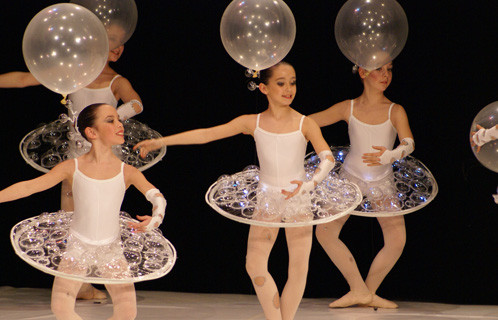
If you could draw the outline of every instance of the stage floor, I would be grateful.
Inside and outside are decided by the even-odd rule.
[[[137,320],[151,320],[160,319],[177,320],[181,319],[250,320],[265,320],[262,311],[255,296],[249,295],[223,294],[208,294],[186,293],[151,291],[137,291],[138,315]],[[477,320],[498,319],[498,306],[482,306],[411,302],[399,302],[400,309],[394,310],[375,310],[368,308],[329,309],[327,304],[334,299],[304,299],[296,316],[295,320],[433,320],[445,320],[472,319]],[[0,287],[0,319],[17,320],[41,319],[56,320],[50,310],[50,289],[43,289]],[[106,319],[112,314],[112,304],[105,302],[100,304],[88,301],[78,301],[76,307],[79,314],[85,319]]]

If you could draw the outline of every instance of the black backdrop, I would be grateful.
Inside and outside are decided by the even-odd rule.
[[[429,167],[437,179],[440,190],[435,201],[422,210],[406,216],[408,240],[404,253],[381,287],[379,293],[391,299],[486,304],[496,303],[497,265],[497,206],[491,199],[498,183],[495,173],[483,168],[473,156],[468,143],[468,132],[473,118],[481,108],[498,99],[496,74],[498,27],[498,4],[492,0],[461,1],[401,0],[409,21],[410,30],[406,46],[395,62],[394,79],[386,94],[390,99],[405,106],[417,145],[414,155]],[[165,135],[189,129],[223,123],[241,114],[263,111],[265,105],[263,97],[246,89],[244,71],[224,50],[219,35],[219,21],[229,1],[138,1],[139,19],[135,33],[126,45],[124,54],[113,67],[130,80],[143,99],[145,111],[136,118]],[[144,173],[168,198],[167,218],[161,228],[178,250],[178,260],[172,272],[162,279],[136,284],[137,289],[193,292],[254,293],[244,269],[247,226],[222,218],[204,203],[204,192],[222,174],[235,172],[256,161],[254,144],[249,136],[238,136],[206,145],[170,147],[164,160]],[[305,114],[316,112],[336,102],[358,96],[362,87],[351,73],[351,65],[338,49],[333,34],[334,19],[344,1],[316,0],[287,1],[296,18],[297,37],[292,50],[286,59],[297,69],[299,90],[293,107]],[[25,134],[40,123],[53,120],[65,110],[59,103],[60,97],[42,86],[23,89],[1,89],[0,94],[3,121],[0,126],[1,148],[0,160],[2,188],[20,180],[33,178],[41,174],[24,163],[18,151],[18,143]],[[0,284],[18,287],[50,287],[53,278],[36,270],[15,256],[9,242],[10,228],[18,221],[39,213],[58,210],[60,190],[55,188],[26,199],[0,205],[3,221],[0,227],[1,243]],[[0,13],[1,73],[16,70],[26,70],[21,47],[24,29],[35,13],[57,1],[16,0],[3,3]],[[306,297],[338,297],[348,291],[345,281],[315,240],[312,250]],[[344,229],[342,236],[356,258],[361,271],[365,274],[374,254],[382,244],[382,235],[374,219],[352,217]],[[285,282],[288,256],[282,232],[270,258],[270,269],[280,287]],[[132,213],[149,213],[149,203],[135,190],[129,189],[122,209]],[[348,144],[346,125],[342,123],[323,129],[327,142],[334,145]]]

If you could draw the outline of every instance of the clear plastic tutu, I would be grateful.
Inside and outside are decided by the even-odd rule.
[[[11,241],[17,255],[30,265],[46,273],[56,276],[89,283],[104,284],[129,283],[157,279],[169,273],[176,262],[176,251],[172,244],[162,235],[159,229],[152,231],[140,233],[133,233],[128,227],[128,222],[137,222],[125,212],[120,213],[120,237],[113,242],[103,245],[92,245],[82,242],[69,232],[69,228],[71,221],[72,212],[58,211],[60,212],[46,213],[21,221],[11,229]]]
[[[438,186],[434,177],[427,167],[421,162],[412,156],[408,156],[392,164],[393,174],[381,180],[367,184],[341,168],[346,156],[349,151],[349,147],[331,147],[336,163],[334,168],[329,175],[358,185],[363,194],[363,198],[360,204],[351,214],[360,216],[375,217],[403,215],[419,210],[429,204],[436,196],[438,192]],[[306,156],[306,164],[307,170],[314,170],[320,162],[319,157],[313,152]]]
[[[62,114],[59,119],[42,126],[28,133],[21,141],[19,145],[20,152],[25,161],[34,168],[45,173],[59,163],[68,159],[74,158],[84,154],[90,150],[91,144],[72,128],[72,123],[68,119],[67,115]],[[166,147],[150,152],[145,159],[139,157],[139,150],[134,151],[132,147],[142,140],[157,138],[162,137],[159,133],[150,128],[145,124],[133,119],[123,121],[125,136],[125,143],[121,145],[113,147],[113,152],[125,163],[132,165],[142,171],[146,170],[162,159],[166,153]]]
[[[351,183],[329,176],[325,179],[308,195],[297,195],[287,201],[281,192],[281,188],[269,187],[259,182],[259,169],[255,166],[248,166],[244,171],[229,175],[222,175],[208,190],[205,197],[206,201],[212,208],[225,217],[243,223],[254,225],[270,227],[294,227],[314,225],[329,222],[348,214],[358,206],[361,201],[361,193],[358,187]],[[307,172],[307,180],[311,178],[314,171]]]

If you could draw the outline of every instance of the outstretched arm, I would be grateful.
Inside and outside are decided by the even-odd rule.
[[[333,124],[342,120],[347,121],[348,119],[348,114],[350,102],[346,101],[343,101],[332,106],[325,110],[309,115],[309,118],[313,119],[317,123],[319,127],[324,127]]]
[[[238,117],[231,121],[225,124],[209,128],[192,130],[177,134],[156,139],[146,140],[141,142],[134,146],[134,150],[140,147],[140,153],[141,157],[145,157],[150,151],[161,148],[163,146],[180,145],[203,144],[229,137],[242,133],[247,134],[251,134],[254,132],[255,122],[255,115],[244,115]]]
[[[335,162],[330,148],[324,138],[318,125],[314,120],[306,117],[303,126],[303,132],[305,136],[312,144],[315,151],[319,156],[321,161],[312,178],[310,181],[305,182],[296,180],[290,182],[297,185],[297,188],[291,192],[282,189],[282,193],[287,196],[286,199],[288,199],[300,192],[304,193],[313,190],[329,173],[333,169]]]
[[[0,88],[23,88],[29,86],[34,86],[40,84],[33,75],[29,72],[10,72],[8,73],[0,74]]]
[[[403,107],[399,105],[394,105],[391,115],[391,120],[398,133],[398,138],[400,143],[396,149],[389,150],[384,146],[371,146],[379,152],[369,153],[364,153],[362,157],[364,163],[367,163],[367,166],[378,166],[392,163],[405,157],[414,151],[415,144],[409,124],[407,115]]]
[[[56,185],[70,176],[70,172],[74,171],[74,161],[65,161],[55,167],[47,173],[37,178],[16,183],[0,191],[0,202],[4,202],[11,201],[26,197],[31,195],[48,189]],[[72,165],[73,170],[70,169]]]
[[[113,84],[115,87],[115,95],[117,99],[123,101],[123,104],[117,108],[118,114],[121,120],[125,120],[130,118],[142,112],[143,111],[143,107],[141,99],[137,92],[134,90],[131,84],[125,77],[120,77],[115,80]]]

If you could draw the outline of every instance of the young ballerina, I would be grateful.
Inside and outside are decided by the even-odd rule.
[[[122,54],[124,49],[124,45],[115,46],[117,42],[110,40],[109,45],[114,48],[109,51],[108,60],[103,70],[95,80],[89,85],[67,96],[71,102],[71,108],[68,112],[70,118],[74,118],[85,107],[91,104],[98,103],[105,103],[117,108],[118,113],[121,120],[129,119],[143,110],[141,99],[128,80],[120,75],[109,66],[110,62],[116,62]],[[0,75],[0,88],[21,88],[40,84],[32,74],[28,72],[11,72]],[[73,211],[74,208],[71,190],[71,186],[64,180],[61,186],[61,209],[65,211]],[[106,299],[106,294],[92,287],[88,284],[84,284],[78,297],[80,299]],[[87,148],[79,150],[75,148],[71,151],[74,157],[80,155],[81,151],[86,151]],[[74,140],[80,140],[88,144],[83,138],[79,137]],[[123,103],[118,108],[118,101],[121,100]]]
[[[319,128],[314,121],[300,114],[290,107],[296,93],[296,76],[294,68],[289,63],[281,62],[276,65],[261,72],[261,83],[258,88],[268,99],[268,108],[260,114],[243,115],[225,124],[205,129],[193,130],[170,136],[141,142],[136,145],[135,149],[140,148],[140,156],[146,156],[149,151],[165,146],[195,144],[201,144],[233,136],[240,133],[254,136],[260,167],[260,182],[258,188],[267,192],[272,192],[277,207],[282,214],[291,198],[298,197],[314,188],[316,184],[328,174],[334,163],[330,149],[322,136]],[[312,226],[285,228],[289,257],[289,267],[288,278],[281,297],[274,281],[267,268],[269,256],[280,228],[274,228],[251,225],[248,238],[246,262],[246,268],[250,277],[266,318],[270,320],[282,319],[289,320],[294,318],[305,289],[309,257],[312,241]],[[304,158],[308,139],[322,159],[322,164],[316,172],[312,181],[304,182]],[[257,210],[262,210],[265,205],[258,202]],[[309,204],[304,204],[302,210],[309,210]]]
[[[365,196],[371,187],[381,188],[384,192],[394,192],[393,183],[393,174],[391,163],[408,155],[414,150],[414,142],[406,113],[402,106],[391,102],[384,94],[392,81],[392,62],[372,71],[368,71],[360,67],[358,71],[364,87],[363,93],[357,99],[340,102],[325,110],[309,116],[321,127],[330,125],[342,120],[347,121],[351,147],[342,167],[341,176],[347,178],[358,185]],[[383,233],[384,245],[373,261],[365,281],[362,278],[352,254],[339,237],[342,228],[349,217],[347,216],[316,227],[316,237],[330,258],[346,279],[350,287],[350,292],[330,304],[331,308],[361,305],[384,308],[398,308],[397,304],[376,295],[377,289],[402,254],[406,239],[405,221],[402,215],[377,218]],[[400,142],[399,146],[392,151],[397,134]]]
[[[77,125],[82,135],[92,143],[92,148],[88,153],[78,158],[64,161],[42,176],[32,180],[20,182],[0,191],[0,202],[12,201],[51,188],[66,179],[74,189],[74,203],[75,209],[69,229],[70,236],[67,241],[67,248],[62,255],[62,259],[56,271],[58,276],[54,280],[52,295],[52,310],[58,319],[81,319],[74,310],[76,296],[83,282],[65,278],[60,274],[66,274],[69,278],[74,275],[78,275],[85,256],[97,257],[90,267],[100,267],[102,278],[131,278],[120,243],[119,211],[125,191],[130,185],[134,185],[153,205],[153,216],[137,216],[141,223],[131,223],[130,227],[140,231],[150,230],[159,226],[163,219],[166,202],[162,195],[143,175],[139,170],[120,161],[112,152],[112,146],[123,143],[124,131],[115,108],[106,104],[95,104],[87,107],[79,115]],[[136,315],[136,303],[134,286],[131,279],[130,283],[105,284],[114,304],[114,315],[109,319],[134,319]]]

